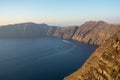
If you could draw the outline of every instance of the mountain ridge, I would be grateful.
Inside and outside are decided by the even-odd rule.
[[[104,43],[105,41],[106,40],[113,36],[114,34],[120,30],[120,24],[110,24],[106,22],[102,21],[88,21],[83,24],[84,25],[78,26],[70,26],[66,27],[54,26],[50,26],[44,23],[40,24],[32,23],[34,22],[20,23],[11,25],[1,26],[0,27],[0,38],[17,38],[15,37],[20,38],[18,37],[22,38],[23,36],[23,38],[28,37],[56,37],[66,39],[70,39],[75,40],[77,41],[86,43],[96,45],[100,45]]]

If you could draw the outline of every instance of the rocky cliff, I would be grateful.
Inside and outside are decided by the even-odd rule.
[[[29,22],[30,23],[23,23],[11,25],[5,26],[1,26],[0,29],[0,38],[21,38],[36,37],[42,37],[46,36],[49,28],[48,25],[44,24],[37,24]]]
[[[64,79],[65,80],[120,80],[120,33],[119,31],[116,35],[108,40],[95,51],[89,58],[85,63],[80,69]]]
[[[97,21],[99,22],[93,21],[89,21],[85,23],[78,28],[78,30],[77,30],[72,38],[73,40],[77,40],[78,41],[87,43],[91,44],[100,45],[105,42],[105,40],[109,39],[111,37],[117,32],[120,30],[120,25],[114,24],[109,24],[103,21]]]
[[[60,27],[56,26],[49,26],[47,33],[47,36],[51,37],[54,36],[55,33],[57,29],[58,28]]]
[[[72,26],[68,27],[61,27],[57,28],[56,33],[55,31],[54,36],[65,39],[71,39],[78,28],[77,26]]]
[[[117,32],[120,30],[120,25],[116,24],[109,24],[103,21],[89,21],[87,22],[86,22],[82,25],[80,27],[76,26],[63,27],[53,26],[49,26],[45,24],[40,24],[30,23],[32,22],[28,23],[24,23],[12,25],[5,26],[1,26],[0,29],[0,38],[17,38],[15,37],[19,38],[34,37],[49,37],[47,36],[51,37],[52,36],[65,39],[70,39],[77,40],[77,41],[91,44],[100,45],[105,42],[105,40],[109,39],[111,37]]]

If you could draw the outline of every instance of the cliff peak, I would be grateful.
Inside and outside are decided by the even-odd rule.
[[[99,21],[97,22],[99,23],[108,23],[106,22],[101,20]]]
[[[82,25],[92,23],[97,23],[97,21],[87,21]]]

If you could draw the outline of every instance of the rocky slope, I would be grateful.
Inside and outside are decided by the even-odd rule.
[[[57,28],[60,28],[56,26],[49,26],[49,28],[47,32],[47,36],[51,37],[54,36],[55,31],[56,33]]]
[[[108,40],[93,53],[85,63],[80,69],[64,79],[65,80],[120,80],[120,33],[119,31],[116,35]]]
[[[87,43],[91,44],[100,45],[105,42],[105,40],[109,39],[111,37],[117,32],[120,30],[120,25],[114,24],[109,24],[105,22],[101,21],[95,22],[97,21],[90,21],[85,23],[80,27],[79,28],[78,30],[77,30],[72,38],[73,40],[77,40],[78,41]]]
[[[65,39],[71,39],[78,28],[77,26],[72,26],[68,27],[61,27],[57,28],[56,33],[55,31],[54,36]]]

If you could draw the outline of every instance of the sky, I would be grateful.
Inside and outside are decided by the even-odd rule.
[[[111,23],[120,23],[120,0],[0,0],[0,25],[4,25],[17,23],[30,22],[41,23],[45,23],[51,25],[58,25],[62,26],[75,25],[80,25],[85,22],[88,21],[98,21],[100,20],[105,21]]]

